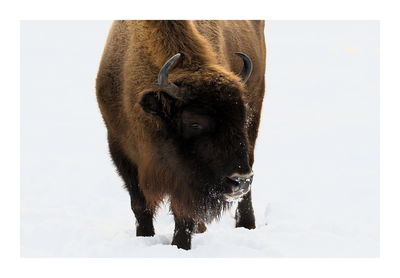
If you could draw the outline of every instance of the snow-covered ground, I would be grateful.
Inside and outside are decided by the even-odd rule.
[[[234,229],[233,212],[225,214],[221,221],[211,224],[206,233],[193,236],[192,251],[184,251],[170,245],[173,229],[173,220],[166,206],[161,209],[155,222],[156,236],[152,238],[136,238],[134,230],[134,218],[130,208],[128,195],[114,169],[107,150],[106,133],[95,99],[95,76],[110,23],[106,21],[28,21],[21,24],[21,143],[21,256],[26,257],[355,257],[379,257],[379,89],[378,23],[370,21],[275,21],[267,23],[266,33],[268,50],[267,89],[254,169],[253,195],[257,226],[256,230]]]

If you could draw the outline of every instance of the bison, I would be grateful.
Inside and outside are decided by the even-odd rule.
[[[205,224],[215,219],[237,199],[238,203],[235,217],[236,227],[256,228],[250,188],[253,176],[254,149],[257,135],[264,92],[265,58],[264,21],[188,21],[166,20],[162,21],[115,21],[112,25],[100,64],[96,82],[96,91],[99,107],[107,129],[110,154],[130,196],[132,209],[136,219],[136,236],[154,236],[153,218],[157,207],[168,197],[175,224],[172,245],[190,250],[192,233],[206,230]]]

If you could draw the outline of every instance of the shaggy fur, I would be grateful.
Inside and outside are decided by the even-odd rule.
[[[254,160],[254,148],[257,135],[264,89],[265,60],[264,21],[116,21],[111,28],[101,62],[96,84],[98,103],[107,128],[110,153],[118,171],[131,197],[131,206],[137,221],[137,236],[154,236],[152,219],[155,211],[165,197],[169,197],[176,224],[173,243],[180,248],[190,249],[191,234],[194,230],[205,231],[204,224],[218,217],[222,211],[230,205],[221,195],[229,190],[224,178],[234,173],[249,173]],[[165,91],[157,85],[157,75],[164,62],[177,53],[183,53],[182,57],[169,75],[169,80],[179,88],[173,92]],[[250,192],[239,203],[236,219],[237,227],[256,228]],[[242,67],[242,61],[234,52],[245,52],[253,62],[253,73],[245,85],[238,75]],[[190,127],[191,122],[201,122],[203,130],[199,131]]]

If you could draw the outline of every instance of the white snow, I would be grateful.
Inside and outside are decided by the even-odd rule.
[[[210,224],[207,232],[193,236],[192,250],[184,251],[170,245],[173,232],[173,220],[166,206],[162,207],[155,222],[156,236],[152,238],[136,238],[134,230],[135,224],[128,197],[109,157],[106,141],[106,131],[95,100],[95,78],[110,21],[24,21],[21,27],[21,154],[21,256],[26,257],[370,257],[379,256],[379,92],[378,22],[368,21],[276,21],[267,23],[266,35],[268,48],[267,91],[254,168],[253,199],[257,222],[256,230],[234,229],[233,211],[225,214],[221,221]]]

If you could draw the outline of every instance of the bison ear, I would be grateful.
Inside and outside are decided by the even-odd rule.
[[[156,115],[163,118],[168,118],[172,115],[173,109],[175,105],[176,99],[166,93],[161,91],[156,92],[152,91],[144,92],[140,100],[140,104],[144,111],[151,114]]]

